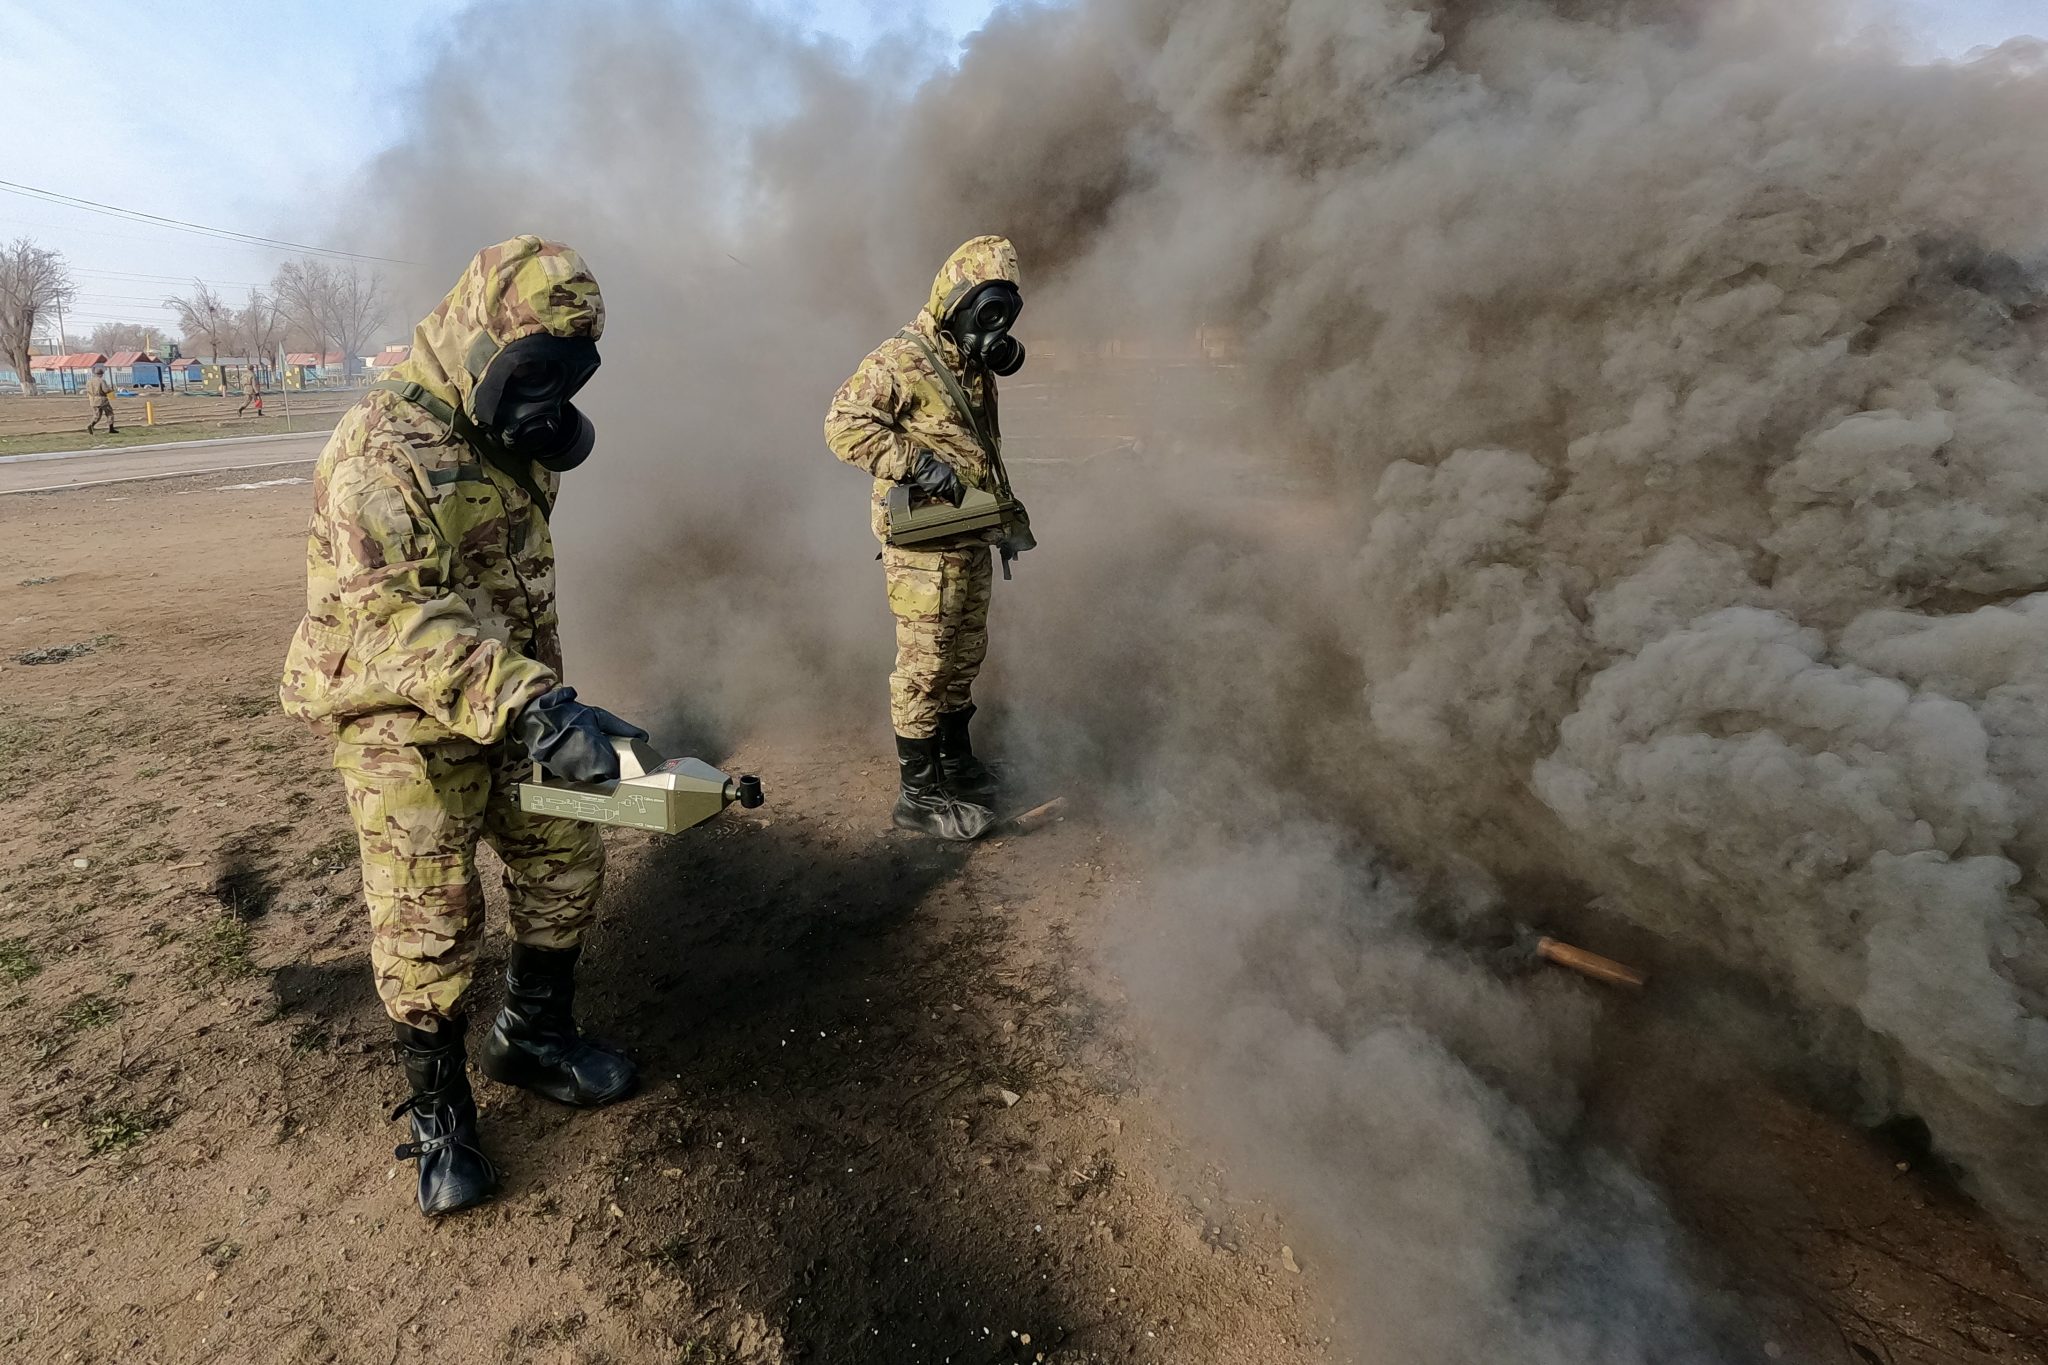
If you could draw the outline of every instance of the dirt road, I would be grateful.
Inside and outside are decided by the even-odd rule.
[[[226,474],[0,499],[0,1051],[9,1075],[0,1171],[0,1360],[31,1362],[870,1362],[1118,1361],[1266,1365],[1340,1359],[1314,1253],[1295,1257],[1283,1218],[1185,1144],[1091,948],[1128,876],[1119,847],[1083,816],[962,853],[892,833],[886,739],[788,735],[708,757],[764,775],[770,803],[670,841],[617,833],[603,921],[589,952],[586,1023],[632,1045],[650,1076],[646,1093],[613,1110],[578,1116],[484,1082],[485,1121],[509,1183],[495,1206],[436,1225],[417,1217],[385,1109],[402,1095],[366,970],[353,841],[321,746],[276,712],[275,673],[300,602],[306,487]],[[1750,1357],[1852,1365],[2008,1365],[2044,1359],[2048,1308],[1972,1207],[1910,1154],[1844,1127],[1763,1076],[1738,1072],[1675,1095],[1654,1082],[1673,1054],[1698,1045],[1683,1021],[1657,1021],[1652,998],[1615,1022],[1619,1057],[1587,1123],[1658,1183],[1701,1246],[1703,1292],[1735,1300],[1757,1324]],[[477,1010],[493,1009],[503,940],[491,940]]]
[[[163,477],[268,468],[315,461],[329,434],[324,432],[237,438],[134,447],[103,451],[61,451],[0,455],[0,495],[54,490]]]

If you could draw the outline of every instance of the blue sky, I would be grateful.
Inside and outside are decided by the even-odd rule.
[[[322,241],[320,226],[297,215],[400,133],[407,88],[466,6],[466,0],[214,0],[199,8],[127,0],[91,7],[0,0],[0,83],[28,112],[25,137],[0,138],[0,179],[165,216],[299,241]],[[201,275],[236,304],[292,253],[242,246],[106,217],[0,191],[0,239],[27,234],[66,253],[81,290],[67,328],[81,335],[101,320],[165,322],[161,299]],[[1888,11],[1926,55],[1958,55],[2026,31],[2048,37],[2048,0],[1849,0],[1875,18]],[[915,17],[962,38],[984,22],[996,0],[755,0],[796,27],[860,43],[884,26]]]

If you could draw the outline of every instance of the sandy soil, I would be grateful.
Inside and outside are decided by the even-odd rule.
[[[1284,1220],[1182,1138],[1092,950],[1124,872],[1116,845],[1081,817],[961,853],[889,832],[887,756],[864,741],[777,736],[716,757],[765,777],[771,804],[671,840],[615,833],[613,875],[586,973],[586,1023],[632,1044],[652,1083],[629,1104],[582,1116],[480,1081],[488,1133],[509,1181],[495,1206],[435,1225],[417,1216],[385,1110],[403,1094],[366,972],[352,841],[322,747],[275,711],[274,674],[299,605],[305,488],[220,476],[0,499],[0,1054],[9,1077],[0,1169],[0,1361],[1098,1362],[1283,1362],[1340,1359],[1313,1258],[1293,1270]],[[1676,1086],[1659,1060],[1696,1047],[1651,994],[1614,1007],[1607,1084],[1593,1096],[1588,1135],[1632,1154],[1700,1240],[1703,1278],[1756,1322],[1756,1359],[1981,1365],[2048,1359],[2048,1296],[1930,1161],[1828,1117],[1788,1077],[1696,1067]],[[74,646],[63,661],[23,665],[17,655]]]

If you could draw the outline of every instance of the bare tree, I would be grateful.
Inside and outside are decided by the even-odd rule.
[[[273,281],[273,291],[295,329],[316,339],[319,350],[334,349],[342,354],[344,375],[353,374],[362,346],[382,325],[388,302],[383,277],[373,270],[366,272],[354,263],[336,266],[317,259],[307,258],[281,266]]]
[[[217,361],[235,342],[237,314],[203,281],[195,279],[193,293],[188,297],[173,296],[165,299],[165,306],[176,312],[184,342],[189,346],[196,346],[203,341],[208,349],[207,359]]]
[[[22,237],[0,251],[0,351],[15,371],[23,394],[35,393],[29,358],[35,333],[47,315],[71,301],[76,292],[61,254]]]
[[[159,330],[140,324],[112,322],[95,325],[83,349],[108,354],[126,350],[140,351],[149,349],[152,336],[161,334]]]
[[[253,366],[262,367],[273,362],[286,336],[288,321],[278,300],[259,289],[251,289],[248,302],[239,314],[238,328]]]
[[[383,328],[388,302],[384,282],[380,274],[373,270],[365,273],[352,263],[337,273],[335,316],[336,320],[335,339],[343,357],[344,377],[352,376],[371,337]]]

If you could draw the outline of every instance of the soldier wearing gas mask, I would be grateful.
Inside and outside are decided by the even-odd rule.
[[[993,492],[1002,483],[996,380],[1020,369],[1025,348],[1010,332],[1022,305],[1016,251],[1004,238],[983,235],[960,246],[939,271],[926,306],[908,327],[873,350],[833,399],[824,432],[837,457],[874,476],[873,522],[882,550],[888,601],[896,623],[897,661],[891,680],[891,707],[899,761],[900,792],[893,823],[949,840],[975,840],[991,827],[998,780],[971,746],[972,688],[986,654],[993,546],[1007,559],[1033,545],[1020,508],[1015,518],[941,542],[891,545],[886,504],[895,485],[911,484],[922,497],[960,505],[968,488]]]
[[[572,1014],[574,968],[599,895],[605,857],[596,826],[522,812],[516,786],[535,761],[568,780],[606,781],[619,775],[612,736],[646,736],[563,686],[549,517],[561,477],[590,455],[595,429],[570,401],[598,368],[604,308],[597,284],[573,249],[525,235],[481,251],[440,305],[416,327],[410,358],[344,415],[318,461],[308,553],[308,608],[290,647],[280,694],[285,711],[330,733],[359,839],[374,975],[413,1095],[393,1114],[410,1113],[413,1140],[397,1153],[418,1161],[418,1202],[431,1215],[471,1206],[493,1193],[497,1174],[482,1150],[466,1067],[464,1002],[485,917],[475,846],[487,839],[502,859],[512,934],[505,1003],[479,1050],[485,1074],[568,1105],[599,1106],[627,1095],[637,1074],[624,1055],[580,1036]]]

